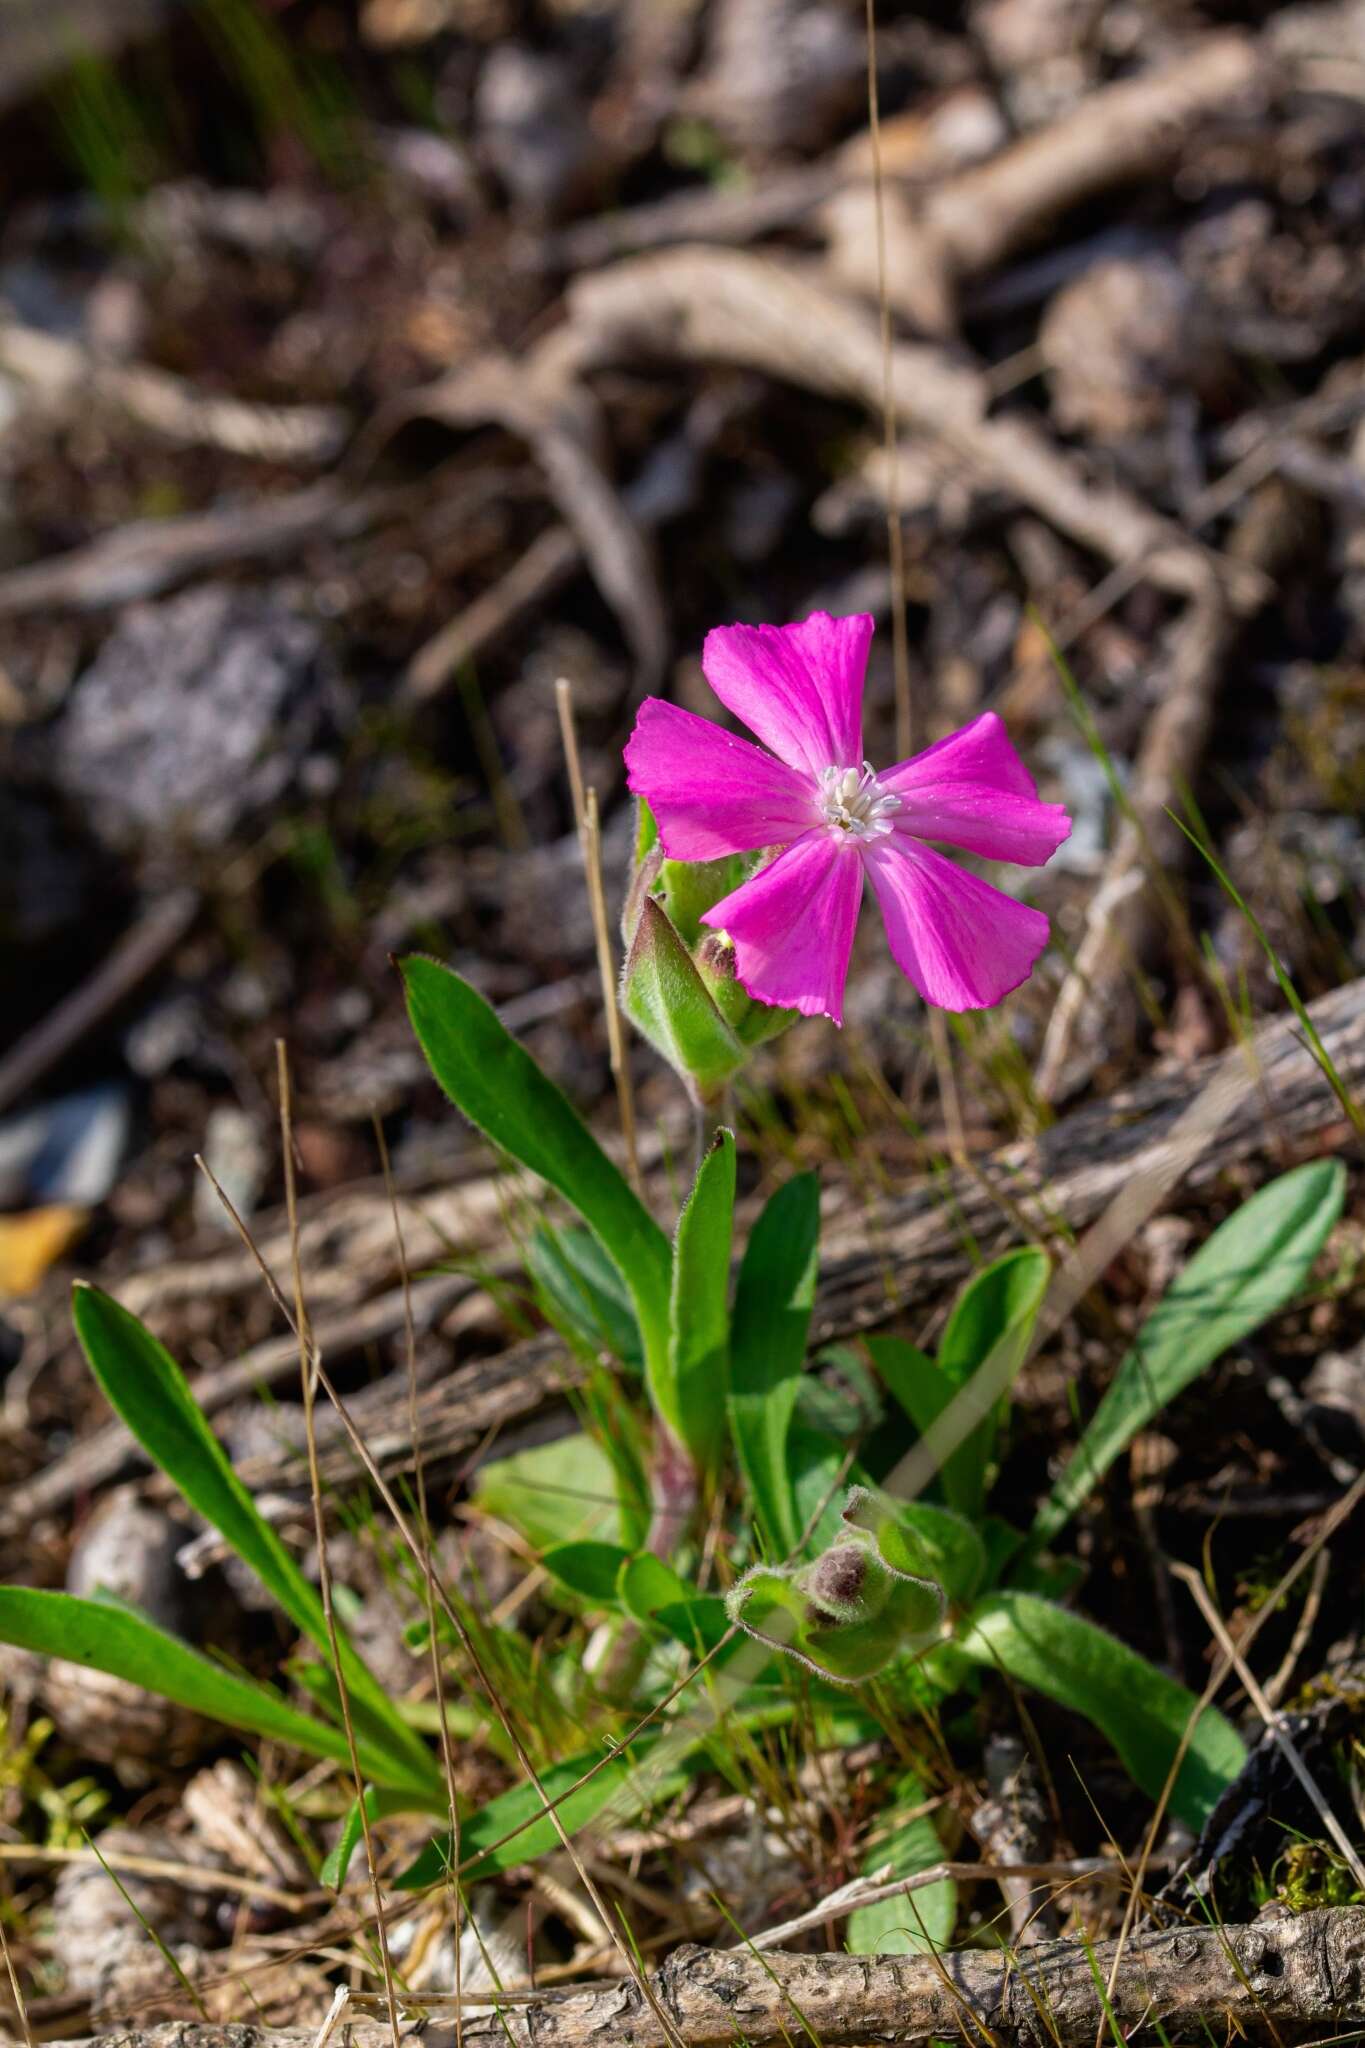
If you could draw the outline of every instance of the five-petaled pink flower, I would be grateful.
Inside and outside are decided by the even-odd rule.
[[[996,714],[986,713],[921,753],[878,775],[862,757],[862,692],[873,618],[816,613],[798,625],[718,627],[706,636],[702,667],[717,698],[765,744],[762,748],[657,697],[644,701],[625,754],[630,789],[649,802],[666,856],[690,862],[773,847],[781,850],[702,919],[734,943],[738,978],[752,998],[842,1022],[842,1001],[865,874],[878,898],[895,962],[927,1002],[956,1011],[993,1005],[1028,977],[1048,938],[1048,920],[925,844],[933,839],[987,858],[1036,866],[1046,862],[1071,829],[1065,809],[1043,802]]]

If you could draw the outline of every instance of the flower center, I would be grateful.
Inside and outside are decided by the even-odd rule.
[[[901,799],[893,793],[881,789],[871,765],[864,761],[862,768],[831,766],[822,771],[819,778],[819,803],[823,820],[832,832],[848,834],[852,838],[866,841],[886,836],[892,830],[891,815],[902,808]]]

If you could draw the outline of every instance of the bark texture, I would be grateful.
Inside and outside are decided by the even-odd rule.
[[[525,2048],[714,2048],[816,2039],[826,2048],[926,2043],[935,2038],[1037,2044],[1037,2048],[1090,2048],[1104,2019],[1095,1982],[1107,1979],[1115,1944],[1057,1939],[1010,1957],[970,1949],[935,1958],[770,1954],[682,1947],[650,1981],[650,2003],[628,1982],[464,2018],[464,2042]],[[1124,2035],[1173,2041],[1233,2037],[1278,2041],[1343,2031],[1365,2022],[1365,1907],[1350,1907],[1226,1928],[1192,1927],[1139,1934],[1129,1939],[1112,1996],[1113,2018]],[[104,2036],[102,2048],[310,2048],[310,2033],[176,2023]],[[388,2028],[368,2020],[338,2026],[331,2048],[380,2048]],[[421,2027],[422,2037],[443,2047],[454,2039],[454,2022],[444,2016]]]

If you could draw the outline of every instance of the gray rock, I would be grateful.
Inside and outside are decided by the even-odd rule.
[[[322,636],[313,622],[259,593],[212,585],[160,603],[131,608],[76,686],[55,738],[54,777],[66,795],[87,806],[90,825],[109,844],[120,849],[146,844],[221,846],[244,819],[278,800],[300,776],[327,723],[334,693]]]

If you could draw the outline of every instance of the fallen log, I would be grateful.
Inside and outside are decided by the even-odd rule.
[[[1057,1939],[1018,1952],[966,1949],[932,1957],[872,1957],[679,1947],[648,1984],[649,1998],[627,1980],[563,1996],[537,1996],[462,2017],[463,2043],[531,2048],[733,2048],[810,2038],[829,2048],[858,2048],[858,2044],[918,2044],[940,2039],[1090,2048],[1098,2032],[1165,2040],[1240,2037],[1275,2041],[1336,2036],[1365,2022],[1365,1906],[1265,1919],[1251,1926],[1197,1926],[1130,1936],[1105,1999],[1117,1944]],[[173,2023],[103,2035],[100,2048],[310,2048],[313,2032]],[[392,2037],[379,2021],[350,2021],[331,2032],[332,2048],[379,2048]],[[413,2020],[411,2031],[436,2048],[456,2041],[455,2021],[443,2015]]]
[[[1009,1145],[964,1168],[917,1182],[871,1220],[864,1212],[835,1214],[826,1226],[811,1339],[818,1345],[877,1327],[908,1311],[923,1314],[971,1269],[973,1242],[988,1255],[1030,1232],[1043,1242],[1091,1223],[1120,1191],[1167,1165],[1173,1129],[1209,1089],[1231,1082],[1234,1095],[1209,1142],[1183,1167],[1181,1184],[1203,1186],[1232,1164],[1279,1151],[1329,1126],[1343,1114],[1337,1097],[1295,1018],[1265,1024],[1249,1045],[1153,1076],[1068,1116],[1037,1138]],[[506,1427],[580,1381],[582,1371],[553,1334],[539,1334],[419,1390],[418,1423],[424,1457],[432,1467],[464,1456],[491,1430]],[[0,1529],[13,1529],[57,1508],[83,1489],[140,1468],[145,1461],[122,1425],[113,1424],[30,1481],[13,1488],[0,1509]],[[1365,1087],[1365,977],[1318,999],[1308,1010],[1327,1057],[1347,1091]],[[412,1456],[406,1373],[398,1372],[366,1389],[355,1401],[381,1469],[390,1477],[410,1467]],[[293,1365],[291,1341],[280,1337],[209,1377],[215,1398]],[[283,1441],[242,1468],[249,1485],[271,1489],[302,1482],[299,1446]],[[346,1315],[371,1338],[402,1329],[402,1289],[392,1288]],[[357,1473],[353,1452],[340,1440],[324,1447],[324,1476],[340,1481]],[[496,1197],[481,1183],[471,1188],[423,1197],[420,1207],[433,1214],[447,1199],[480,1205]],[[426,1282],[433,1311],[447,1303],[436,1280]]]
[[[973,1242],[987,1255],[1031,1232],[1044,1242],[1092,1223],[1118,1193],[1169,1167],[1173,1130],[1211,1088],[1231,1084],[1231,1104],[1181,1175],[1182,1185],[1205,1185],[1233,1164],[1280,1150],[1328,1126],[1343,1114],[1332,1087],[1292,1016],[1264,1027],[1250,1045],[1146,1080],[1064,1119],[1037,1139],[1010,1145],[963,1170],[918,1182],[871,1223],[864,1213],[837,1216],[826,1228],[812,1332],[816,1344],[854,1335],[911,1311],[922,1316],[971,1269]],[[493,1430],[514,1422],[581,1380],[581,1369],[553,1334],[540,1334],[419,1390],[417,1412],[423,1458],[431,1470],[466,1456]],[[390,1477],[411,1466],[412,1448],[406,1376],[397,1372],[358,1395],[351,1407],[381,1470]],[[1349,1090],[1365,1085],[1365,983],[1364,977],[1318,1000],[1308,1012],[1342,1085]],[[242,1474],[254,1488],[301,1483],[303,1468],[298,1447],[284,1445],[253,1458]],[[339,1483],[360,1470],[350,1446],[341,1438],[324,1450],[324,1475]]]

